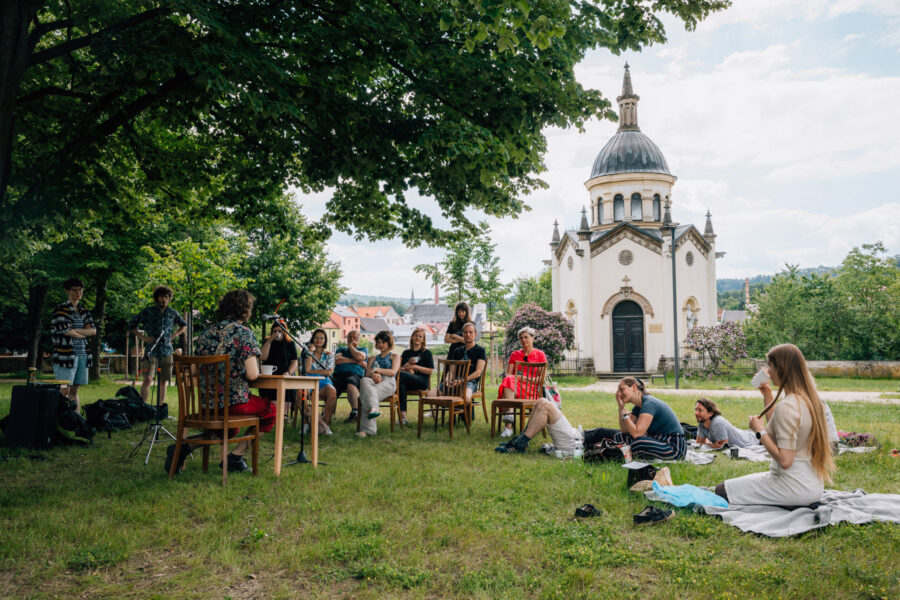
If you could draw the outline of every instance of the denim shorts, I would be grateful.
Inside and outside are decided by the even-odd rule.
[[[70,382],[74,385],[83,385],[88,384],[87,355],[74,355],[74,367],[70,368],[63,367],[55,364],[53,365],[54,377],[59,380],[65,380]]]

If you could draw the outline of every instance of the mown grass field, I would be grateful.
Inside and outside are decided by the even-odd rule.
[[[126,457],[144,428],[95,438],[94,446],[58,448],[43,452],[0,450],[0,598],[205,598],[561,598],[900,598],[900,525],[836,526],[795,538],[776,540],[747,535],[717,520],[680,509],[669,523],[647,528],[633,528],[630,518],[647,504],[643,497],[625,490],[625,471],[617,464],[589,466],[539,455],[540,436],[526,456],[498,455],[480,414],[472,432],[449,441],[445,430],[426,430],[419,441],[413,428],[391,434],[383,416],[378,437],[358,440],[349,424],[336,423],[334,437],[322,438],[320,457],[327,465],[285,467],[280,479],[272,476],[272,436],[263,441],[261,475],[232,475],[224,490],[216,473],[203,474],[196,460],[173,482],[163,474],[164,445],[143,465],[144,451],[131,460]],[[874,432],[886,447],[877,453],[840,456],[834,488],[900,494],[900,461],[886,452],[900,444],[900,405],[831,404],[840,429]],[[613,426],[616,407],[611,394],[564,393],[564,409],[573,424]],[[767,467],[720,457],[711,466],[671,465],[674,482],[707,485]],[[726,416],[741,425],[759,402],[738,399],[720,402]],[[600,507],[605,515],[583,522],[572,519],[574,509],[586,501]],[[693,399],[663,396],[685,422],[692,415]],[[83,401],[110,396],[118,386],[96,384],[83,388]],[[0,417],[8,412],[11,383],[0,384]],[[297,432],[288,430],[285,456],[290,459],[299,449]],[[340,400],[339,416],[347,414],[346,400]]]

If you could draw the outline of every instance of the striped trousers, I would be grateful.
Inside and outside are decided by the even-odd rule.
[[[676,460],[684,458],[687,448],[686,440],[684,434],[671,434],[657,435],[649,434],[636,438],[615,429],[605,428],[598,428],[585,431],[584,448],[588,449],[605,438],[612,439],[617,443],[629,444],[633,457],[666,460]]]

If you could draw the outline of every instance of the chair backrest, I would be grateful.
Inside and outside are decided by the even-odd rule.
[[[440,396],[454,396],[466,399],[466,380],[469,374],[470,365],[470,361],[466,360],[458,361],[453,360],[439,359],[438,363],[439,379],[440,384],[439,393]]]
[[[179,418],[194,414],[203,420],[228,420],[230,372],[230,355],[194,356],[174,355],[175,377],[179,399]]]
[[[543,388],[547,364],[546,362],[536,362],[516,361],[515,366],[516,377],[519,382],[517,397],[521,399],[537,399],[543,396]]]

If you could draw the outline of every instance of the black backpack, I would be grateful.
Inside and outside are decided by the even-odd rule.
[[[109,435],[111,432],[131,428],[131,423],[125,413],[122,403],[117,400],[99,400],[94,403],[84,406],[83,409],[87,423],[98,431],[106,431]]]
[[[59,441],[63,444],[76,444],[87,445],[92,443],[96,430],[88,424],[84,417],[77,413],[74,408],[74,403],[61,396],[58,419],[57,420],[57,431],[59,435]]]
[[[583,461],[592,463],[614,461],[624,461],[624,453],[613,439],[605,438],[598,442],[591,448],[585,451],[583,455]]]

